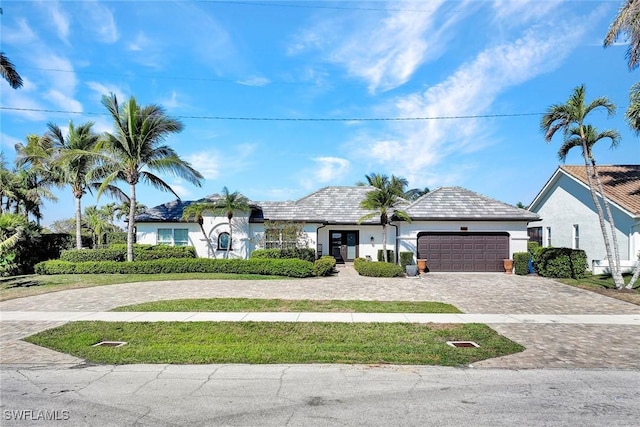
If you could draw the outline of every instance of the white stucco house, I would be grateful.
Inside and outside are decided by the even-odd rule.
[[[605,272],[608,268],[606,252],[597,214],[589,189],[585,166],[570,166],[562,165],[556,170],[529,206],[529,210],[541,216],[540,222],[529,224],[529,235],[532,241],[536,241],[543,246],[565,247],[585,250],[594,275]],[[597,167],[605,193],[610,201],[611,209],[615,224],[621,262],[624,271],[630,270],[637,261],[640,248],[640,165],[605,165]],[[607,227],[610,235],[608,222]]]
[[[400,251],[414,252],[414,261],[419,258],[427,259],[430,271],[503,271],[503,259],[513,257],[513,252],[527,252],[527,224],[538,219],[538,215],[458,187],[443,187],[431,192],[412,202],[407,202],[403,209],[412,219],[411,223],[394,219],[387,228],[387,249],[393,249],[397,258]],[[349,262],[358,257],[376,259],[378,250],[382,248],[382,229],[377,218],[360,223],[359,219],[369,212],[360,208],[360,202],[373,187],[361,186],[343,187],[334,186],[323,188],[296,201],[274,202],[251,202],[251,212],[237,212],[233,219],[233,239],[231,243],[231,257],[248,258],[253,250],[264,246],[266,240],[277,241],[277,235],[264,239],[265,221],[285,221],[303,224],[308,246],[317,250],[317,256],[332,255],[339,262]],[[150,209],[136,217],[137,243],[151,244],[193,245],[200,257],[222,257],[229,243],[229,225],[226,217],[203,216],[202,229],[197,222],[185,222],[180,220],[184,207],[194,202],[176,200]],[[214,200],[217,194],[204,199]]]

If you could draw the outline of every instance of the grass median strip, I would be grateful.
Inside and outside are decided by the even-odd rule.
[[[296,363],[379,363],[458,366],[522,351],[523,347],[501,336],[486,325],[478,324],[453,325],[449,324],[363,323],[299,323],[277,322],[169,322],[137,323],[115,322],[74,322],[25,338],[28,342],[70,354],[93,363],[117,364],[158,363],[181,364],[239,363],[261,364]],[[456,348],[449,346],[445,341],[473,341],[479,344],[480,348]],[[91,346],[102,341],[126,341],[126,345],[116,348]]]
[[[461,313],[458,309],[452,305],[439,302],[386,301],[338,300],[296,300],[274,299],[228,298],[214,298],[212,299],[184,299],[152,302],[120,307],[111,311],[152,312],[346,312],[369,313]]]

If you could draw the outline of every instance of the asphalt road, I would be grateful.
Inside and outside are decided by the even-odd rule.
[[[640,419],[640,370],[541,369],[523,370],[407,366],[317,365],[217,365],[29,366],[4,365],[0,370],[1,390],[1,426],[50,425],[75,426],[423,426],[637,426]]]

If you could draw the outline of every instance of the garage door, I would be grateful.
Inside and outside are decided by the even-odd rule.
[[[427,265],[430,271],[437,272],[504,272],[503,259],[509,258],[509,235],[505,233],[419,233],[418,238],[418,258],[427,259]]]

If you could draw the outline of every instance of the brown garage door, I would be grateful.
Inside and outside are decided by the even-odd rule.
[[[503,260],[509,256],[509,236],[505,233],[419,233],[418,238],[418,258],[427,259],[427,265],[430,271],[437,272],[504,272]]]

